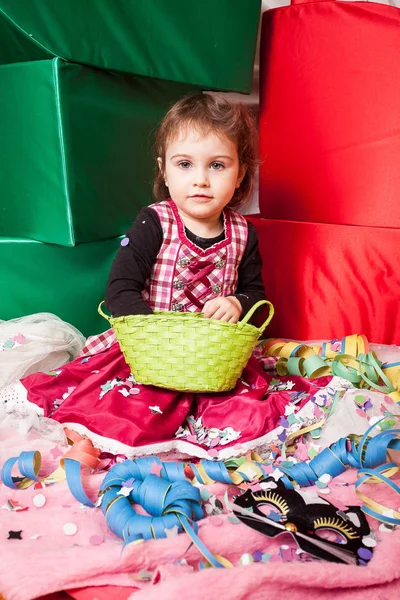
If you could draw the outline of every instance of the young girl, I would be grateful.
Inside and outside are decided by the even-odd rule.
[[[106,303],[113,316],[150,313],[154,310],[185,311],[203,311],[207,317],[236,323],[241,315],[265,296],[261,275],[261,264],[256,231],[234,210],[248,201],[253,190],[256,161],[257,133],[253,117],[244,106],[232,104],[223,99],[204,94],[185,97],[167,113],[156,135],[156,151],[158,170],[154,186],[154,196],[161,201],[142,210],[124,240],[112,268],[106,294]]]
[[[154,311],[203,311],[206,317],[235,323],[258,301],[266,298],[261,276],[261,262],[256,231],[235,209],[245,204],[252,194],[255,176],[257,135],[254,119],[245,107],[208,94],[186,96],[169,110],[156,135],[157,174],[153,190],[158,202],[142,210],[124,238],[111,270],[106,292],[106,305],[114,317]],[[18,404],[58,421],[88,437],[103,450],[134,456],[177,450],[187,454],[210,457],[222,450],[221,456],[240,454],[262,441],[268,433],[278,425],[288,403],[298,398],[299,408],[316,389],[313,383],[300,379],[295,389],[284,384],[277,390],[270,386],[271,379],[256,359],[251,359],[233,392],[214,394],[181,393],[142,385],[133,378],[111,330],[89,340],[82,354],[74,361],[48,374],[38,373],[27,377],[6,391],[9,409]]]

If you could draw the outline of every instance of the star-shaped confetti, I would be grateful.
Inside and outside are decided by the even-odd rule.
[[[277,481],[283,477],[284,473],[277,468],[275,468],[271,475],[275,481]]]
[[[281,416],[279,422],[279,426],[280,426],[286,429],[287,428],[289,424],[287,419],[283,416]]]
[[[159,406],[157,405],[153,406],[149,406],[149,410],[153,413],[151,414],[158,414],[162,415],[163,413]]]
[[[107,381],[106,383],[100,386],[101,390],[100,397],[101,398],[109,391],[113,388],[112,382],[111,381]]]
[[[122,394],[125,398],[129,396],[130,395],[129,390],[128,390],[125,388],[122,388],[118,389],[118,392]]]
[[[14,342],[18,345],[19,345],[23,344],[26,340],[26,338],[22,333],[18,333],[17,335],[12,338]]]
[[[260,486],[262,490],[272,489],[276,489],[277,487],[277,483],[276,485],[275,481],[268,480],[266,481],[262,481],[260,482]]]
[[[159,477],[161,477],[161,471],[163,467],[162,465],[155,462],[152,465],[150,472],[150,473],[155,475]]]
[[[57,446],[50,450],[50,453],[54,459],[59,458],[57,457],[63,456],[64,452]]]
[[[285,415],[288,416],[294,413],[295,411],[295,406],[293,404],[289,403],[285,408]]]
[[[8,533],[8,538],[6,539],[17,539],[22,540],[22,530],[16,531],[10,530]]]
[[[136,480],[133,477],[123,482],[122,486],[125,487],[131,488],[132,489],[133,482]]]
[[[133,487],[128,487],[122,486],[118,492],[117,491],[117,495],[128,497],[132,491],[133,489]]]
[[[179,526],[175,525],[171,528],[165,528],[165,531],[164,529],[167,538],[172,538],[177,536],[178,534],[178,527]]]
[[[295,387],[295,383],[292,381],[287,381],[286,384],[286,390],[291,390]]]

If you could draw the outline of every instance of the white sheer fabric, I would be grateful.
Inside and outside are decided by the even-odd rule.
[[[0,322],[0,390],[26,376],[35,372],[54,370],[77,357],[84,345],[86,339],[76,328],[50,313],[39,313],[36,314]]]

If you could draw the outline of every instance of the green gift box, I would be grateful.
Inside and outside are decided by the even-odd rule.
[[[211,89],[250,92],[254,57],[261,4],[261,0],[35,0],[0,0],[0,60],[3,64],[57,57],[99,68],[196,85]]]
[[[194,88],[190,86],[154,79],[116,74],[65,62],[59,58],[48,60],[0,66],[0,121],[1,125],[0,158],[2,181],[0,192],[0,236],[30,238],[46,242],[69,246],[110,238],[122,234],[130,225],[141,207],[151,202],[155,163],[152,153],[151,135],[169,106]]]
[[[99,302],[103,299],[110,268],[119,246],[121,237],[110,240],[85,244],[71,248],[23,239],[0,238],[0,279],[1,285],[0,308],[0,320],[6,320],[40,312],[50,312],[75,326],[85,335],[91,335],[107,329],[107,323],[98,314],[97,309]]]

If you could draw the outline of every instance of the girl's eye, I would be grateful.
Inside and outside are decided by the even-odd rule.
[[[213,170],[221,170],[225,167],[224,166],[222,163],[218,162],[214,162],[210,165]]]
[[[184,169],[188,169],[191,165],[190,162],[186,161],[182,161],[178,163],[178,166]]]

